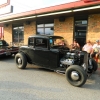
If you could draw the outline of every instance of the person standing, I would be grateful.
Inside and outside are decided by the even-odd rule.
[[[100,40],[96,40],[96,42],[93,46],[92,49],[93,47],[92,52],[92,54],[91,54],[94,59],[95,57],[95,59],[98,63],[98,58],[100,54]]]
[[[83,47],[82,50],[85,51],[90,54],[92,53],[92,48],[93,50],[91,42],[89,39]]]
[[[71,49],[80,50],[80,46],[76,39],[74,39],[72,46],[71,44]]]

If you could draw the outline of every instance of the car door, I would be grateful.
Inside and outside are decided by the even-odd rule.
[[[42,65],[40,66],[46,67],[52,69],[56,68],[57,66],[58,68],[59,60],[59,53],[58,49],[50,49],[49,46],[49,40],[44,38],[35,38],[34,47],[32,45],[28,51],[30,52],[28,52],[30,59],[31,57],[32,63],[38,64],[36,65]]]
[[[45,48],[46,49],[42,48],[35,48],[34,53],[33,51],[34,55],[33,53],[34,57],[33,62],[39,65],[46,66],[48,66],[49,58],[48,53],[49,55],[49,50]]]
[[[48,64],[50,68],[50,69],[54,69],[58,67],[59,65],[59,50],[57,49],[50,49],[49,54],[49,60]]]
[[[48,54],[49,54],[48,44],[48,40],[43,38],[35,38],[35,40],[34,47],[31,47],[30,51],[29,52],[29,56],[31,57],[32,61],[32,63],[34,63],[38,65],[47,66],[48,66],[49,58]]]

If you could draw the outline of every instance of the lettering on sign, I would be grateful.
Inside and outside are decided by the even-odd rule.
[[[0,15],[9,14],[7,13],[12,13],[13,11],[13,6],[9,5],[5,7],[4,6],[1,10],[0,8]]]

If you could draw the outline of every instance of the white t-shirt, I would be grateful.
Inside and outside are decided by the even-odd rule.
[[[89,54],[92,50],[92,45],[87,45],[86,43],[83,47],[83,50],[88,52]]]
[[[96,44],[94,44],[92,48],[94,49],[94,52],[99,52],[100,50],[100,45]]]

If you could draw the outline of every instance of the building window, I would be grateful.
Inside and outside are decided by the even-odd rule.
[[[53,35],[54,33],[54,23],[48,23],[42,24],[44,23],[40,24],[37,24],[37,34],[42,35]]]
[[[17,27],[13,27],[13,42],[16,43],[24,43],[24,27],[23,26],[19,26]]]

